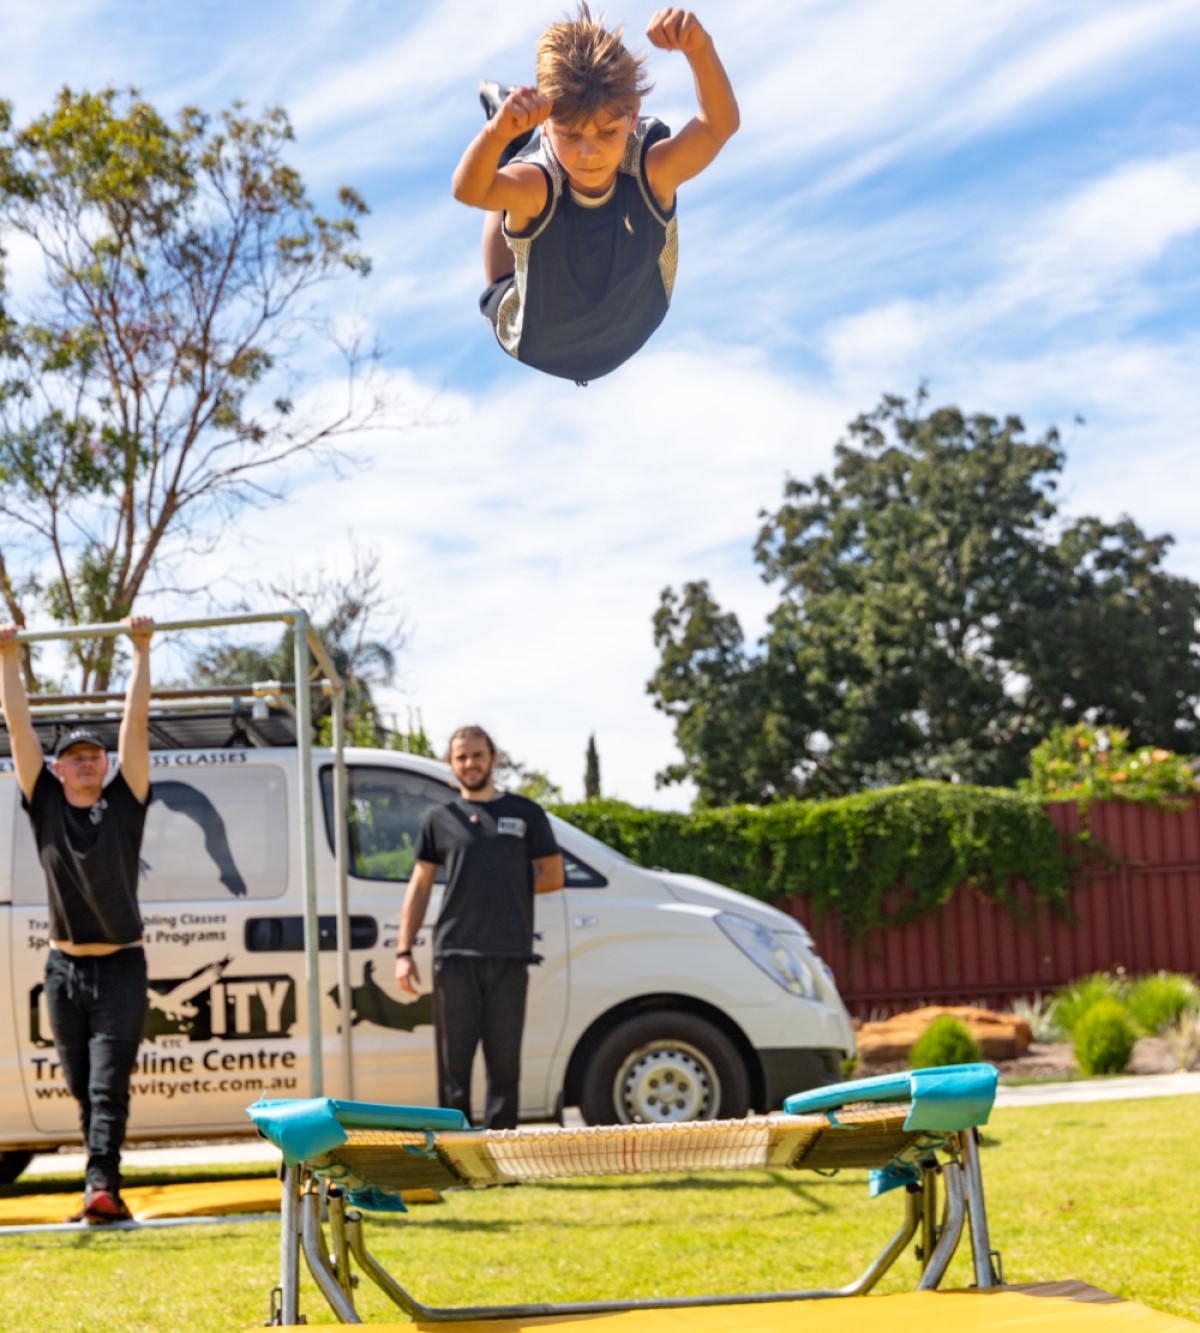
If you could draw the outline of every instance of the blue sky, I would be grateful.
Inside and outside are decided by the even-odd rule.
[[[1194,81],[1200,62],[1200,5],[1193,0],[995,0],[985,5],[952,0],[722,0],[696,12],[714,35],[742,105],[743,128],[708,173],[680,192],[680,275],[669,319],[639,358],[586,390],[538,376],[503,356],[476,310],[480,217],[449,198],[450,171],[479,122],[478,79],[528,80],[537,33],[565,4],[337,0],[245,3],[64,0],[36,8],[0,0],[0,87],[23,119],[45,109],[59,86],[136,85],[161,108],[284,105],[297,128],[294,158],[319,203],[348,182],[371,204],[363,241],[376,266],[368,283],[345,283],[329,296],[331,313],[360,320],[387,347],[386,372],[418,426],[365,437],[355,447],[364,464],[341,477],[306,465],[290,472],[286,505],[243,514],[240,542],[223,543],[202,571],[218,602],[248,580],[349,567],[350,538],[377,551],[411,633],[396,710],[418,706],[436,740],[468,717],[488,723],[504,746],[579,795],[588,733],[596,732],[606,790],[640,803],[682,804],[686,791],[656,792],[652,775],[674,757],[670,728],[643,691],[655,663],[649,622],[662,587],[704,577],[754,637],[772,600],[750,558],[759,509],[777,503],[784,477],[826,470],[843,425],[886,392],[908,393],[926,379],[934,401],[1023,418],[1031,434],[1059,424],[1069,453],[1060,496],[1065,514],[1132,515],[1147,532],[1175,534],[1170,567],[1200,580],[1196,423],[1200,418],[1200,123]],[[691,112],[691,82],[683,59],[652,51],[650,111],[676,126]],[[651,13],[607,6],[636,45]],[[18,292],[37,281],[31,258],[15,248],[10,263]]]

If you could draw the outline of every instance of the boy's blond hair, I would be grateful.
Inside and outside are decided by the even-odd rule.
[[[623,116],[635,109],[641,97],[653,87],[643,70],[644,56],[635,56],[622,44],[623,26],[610,31],[591,17],[587,4],[581,1],[577,18],[548,26],[536,47],[536,79],[538,90],[552,101],[551,117],[557,123],[568,126],[584,123],[601,111]]]

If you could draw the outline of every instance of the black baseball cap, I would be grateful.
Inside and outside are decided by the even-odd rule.
[[[94,731],[84,728],[77,728],[61,736],[55,744],[54,753],[55,758],[61,757],[68,749],[80,744],[88,744],[105,751],[107,747],[99,735]]]

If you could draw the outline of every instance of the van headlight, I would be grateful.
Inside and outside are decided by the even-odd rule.
[[[730,940],[755,964],[789,993],[809,999],[816,999],[818,993],[810,962],[802,951],[802,936],[772,930],[757,922],[738,915],[722,912],[713,919]]]

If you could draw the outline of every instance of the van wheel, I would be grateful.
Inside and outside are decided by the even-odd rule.
[[[637,1016],[621,1024],[601,1041],[584,1075],[579,1109],[588,1124],[668,1123],[742,1117],[749,1110],[749,1081],[742,1059],[730,1040],[709,1021],[681,1011],[661,1011]]]
[[[0,1151],[0,1185],[8,1185],[14,1183],[31,1161],[34,1154],[30,1151],[18,1150]]]

